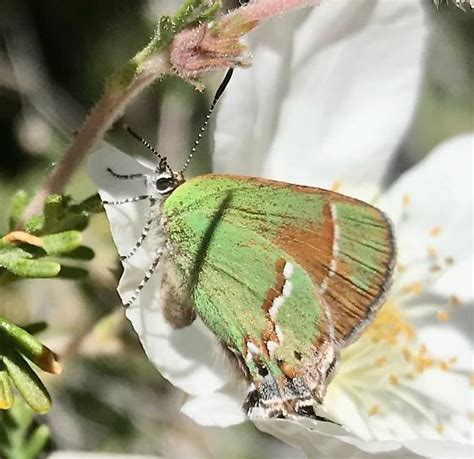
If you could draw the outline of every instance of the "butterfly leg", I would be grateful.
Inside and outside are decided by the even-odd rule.
[[[121,179],[122,180],[126,180],[139,178],[143,178],[146,176],[145,175],[140,173],[134,174],[119,174],[114,171],[110,168],[107,168],[107,171],[115,178]]]
[[[125,260],[133,256],[142,245],[146,238],[155,219],[152,213],[150,213],[148,219],[144,225],[141,234],[139,238],[132,248],[126,255],[120,256],[120,260]],[[153,206],[155,204],[156,200],[150,197],[150,210]]]
[[[156,253],[155,258],[149,268],[146,272],[144,277],[135,290],[129,299],[124,304],[125,309],[131,305],[131,304],[135,302],[141,291],[152,276],[161,258],[163,252],[161,250]]]
[[[103,200],[102,203],[108,205],[119,205],[128,203],[135,202],[146,199],[148,199],[151,197],[148,195],[141,195],[135,197],[127,198],[123,200],[119,200],[113,201]]]
[[[134,255],[141,246],[149,233],[149,231],[154,220],[154,219],[151,215],[148,221],[147,221],[143,227],[142,232],[139,238],[132,248],[126,255],[122,256],[120,256],[120,260],[125,260],[129,258]]]

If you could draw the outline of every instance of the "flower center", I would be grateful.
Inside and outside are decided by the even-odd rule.
[[[420,400],[416,401],[409,394],[408,387],[412,386],[416,379],[428,370],[434,369],[447,372],[456,362],[456,358],[440,359],[431,355],[426,345],[418,341],[416,328],[407,318],[395,297],[391,297],[385,304],[363,334],[357,341],[341,351],[341,363],[340,370],[328,388],[327,408],[337,416],[339,421],[345,424],[350,430],[354,430],[352,424],[347,422],[347,417],[341,417],[342,413],[333,411],[332,407],[337,399],[341,400],[342,392],[356,404],[361,419],[366,426],[370,426],[369,418],[383,418],[402,402],[415,409],[419,409],[418,405]],[[434,417],[428,415],[433,428],[442,434],[444,426]],[[362,437],[379,437],[370,430],[356,432]]]

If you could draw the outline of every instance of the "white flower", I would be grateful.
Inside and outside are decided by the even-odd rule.
[[[304,449],[311,458],[317,453],[331,457],[364,457],[361,452],[355,453],[348,443],[366,452],[383,452],[398,450],[399,457],[410,457],[415,454],[430,457],[471,457],[473,400],[472,395],[472,331],[473,271],[472,194],[472,158],[474,139],[473,135],[459,137],[440,146],[416,167],[402,175],[382,196],[385,210],[394,218],[398,236],[400,265],[390,297],[362,337],[342,352],[341,369],[329,386],[324,405],[327,417],[341,423],[348,431],[331,426],[331,431],[321,430],[309,422],[296,424],[287,421],[259,422],[258,427]],[[335,443],[324,439],[323,435],[332,435],[342,441]]]
[[[275,421],[259,421],[256,426],[302,449],[311,457],[361,457],[376,452],[404,458],[416,455],[461,457],[470,451],[464,444],[469,426],[469,375],[471,335],[466,331],[472,299],[469,277],[472,262],[471,215],[468,185],[470,168],[464,165],[470,154],[461,152],[472,139],[464,138],[441,148],[420,165],[402,176],[383,195],[383,206],[396,222],[399,239],[400,261],[406,271],[398,274],[391,298],[367,333],[343,352],[341,369],[329,388],[325,403],[326,416],[341,423],[345,428],[326,423]],[[340,188],[342,192],[373,200],[381,190],[394,153],[413,114],[421,68],[426,31],[419,2],[353,1],[324,2],[320,7],[270,22],[255,33],[249,45],[255,55],[252,69],[237,72],[223,101],[217,122],[215,168],[218,172],[253,174],[303,184]],[[168,380],[191,396],[180,410],[200,424],[226,426],[245,421],[241,406],[243,398],[218,350],[216,339],[198,319],[189,327],[176,331],[163,320],[159,302],[160,279],[154,275],[127,314],[137,332],[150,359]],[[100,187],[102,199],[119,199],[143,194],[143,183],[115,180],[105,169],[111,166],[119,173],[143,172],[148,169],[121,153],[109,148],[92,158],[91,173]],[[140,236],[147,211],[146,202],[106,208],[119,253],[126,254]],[[126,263],[119,291],[127,299],[143,277],[154,256],[152,240]]]

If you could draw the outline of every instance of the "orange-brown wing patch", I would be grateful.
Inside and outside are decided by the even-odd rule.
[[[381,303],[389,285],[394,262],[394,243],[390,223],[380,211],[364,203],[336,194],[328,194],[323,210],[323,220],[302,227],[297,225],[286,225],[281,228],[275,242],[290,255],[311,275],[325,304],[328,308],[334,328],[336,342],[342,345],[346,345],[361,332]]]

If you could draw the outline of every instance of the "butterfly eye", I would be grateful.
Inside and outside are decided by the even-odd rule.
[[[162,193],[166,193],[174,188],[174,182],[173,178],[169,177],[160,177],[162,178],[158,178],[155,185],[158,192]]]

